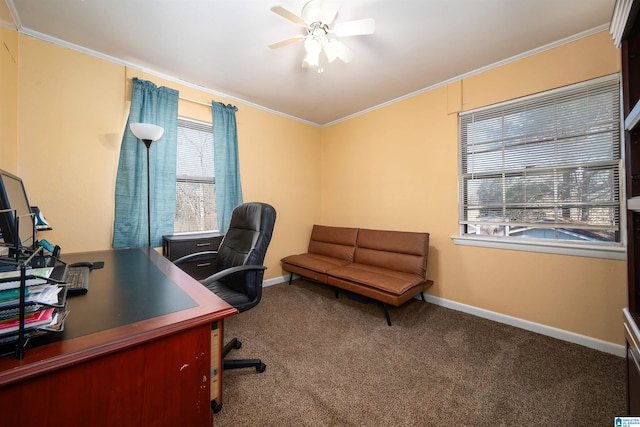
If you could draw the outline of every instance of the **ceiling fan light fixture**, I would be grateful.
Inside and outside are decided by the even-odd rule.
[[[329,63],[331,63],[337,59],[339,55],[338,56],[338,51],[337,40],[331,39],[330,38],[324,46],[324,51],[326,56]]]
[[[307,36],[297,36],[267,45],[271,48],[276,48],[288,45],[304,39],[305,56],[302,63],[302,67],[317,67],[320,71],[319,62],[320,52],[324,51],[328,61],[333,62],[337,58],[348,64],[353,58],[353,53],[345,44],[338,40],[329,38],[329,33],[339,37],[372,34],[375,30],[375,21],[370,18],[337,23],[334,28],[330,27],[338,13],[342,0],[310,0],[303,6],[302,18],[280,6],[275,6],[271,8],[273,12],[298,25],[306,26]]]
[[[308,37],[305,41],[304,45],[306,53],[305,57],[303,61],[303,66],[306,67],[319,66],[319,56],[322,49],[323,44],[321,39],[317,37]]]

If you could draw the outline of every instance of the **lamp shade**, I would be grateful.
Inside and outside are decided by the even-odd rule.
[[[145,141],[155,141],[161,138],[165,130],[161,127],[153,124],[143,123],[131,123],[130,126],[131,132],[139,139]]]

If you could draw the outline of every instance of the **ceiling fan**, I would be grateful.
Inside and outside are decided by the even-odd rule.
[[[336,23],[332,25],[338,13],[340,6],[340,1],[324,0],[312,0],[305,4],[299,16],[281,6],[272,6],[271,11],[306,29],[307,35],[296,36],[267,45],[273,49],[281,47],[304,40],[304,45],[306,53],[302,65],[304,67],[319,67],[320,54],[323,50],[328,61],[333,62],[337,57],[346,63],[352,61],[353,53],[346,45],[331,35],[339,37],[372,34],[375,30],[375,21],[370,18]]]

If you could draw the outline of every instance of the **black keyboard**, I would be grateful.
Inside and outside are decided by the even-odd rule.
[[[67,289],[67,295],[73,295],[84,294],[88,292],[89,283],[90,267],[86,266],[76,266],[62,265],[54,267],[54,268],[49,278],[59,281],[61,281],[68,284]]]

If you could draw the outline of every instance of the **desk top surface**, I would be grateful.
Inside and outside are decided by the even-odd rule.
[[[0,357],[0,386],[17,380],[98,356],[102,354],[206,323],[211,323],[237,313],[235,309],[222,300],[152,249],[143,248],[100,251],[63,255],[62,259],[69,263],[83,261],[104,262],[104,268],[91,270],[88,294],[69,297],[67,301],[68,314],[63,332],[39,338],[27,347],[24,359],[18,360],[13,356]]]
[[[47,337],[57,340],[74,338],[104,330],[122,326],[179,311],[196,307],[197,303],[154,264],[148,262],[147,253],[140,250],[120,250],[73,256],[74,260],[79,256],[84,260],[94,262],[101,261],[105,262],[105,268],[92,270],[90,274],[89,290],[87,294],[67,297],[67,307],[70,312],[63,332],[59,334],[51,334]],[[63,261],[68,257],[62,256]]]

